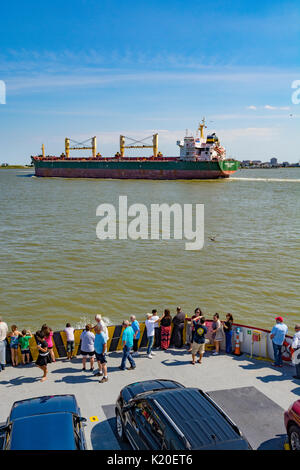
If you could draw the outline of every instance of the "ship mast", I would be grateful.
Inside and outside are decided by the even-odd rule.
[[[204,116],[202,120],[199,124],[198,130],[200,131],[200,135],[201,139],[204,139],[204,134],[203,129],[208,127],[205,124],[205,118]]]

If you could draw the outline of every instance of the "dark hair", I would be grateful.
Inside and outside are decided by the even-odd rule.
[[[227,313],[226,316],[229,316],[229,321],[233,322],[233,317],[231,313]]]
[[[50,331],[50,329],[47,325],[46,327],[42,329],[42,333],[43,332],[45,337],[49,337],[51,329]]]
[[[200,315],[202,315],[202,312],[200,308],[198,307],[197,307],[194,312],[195,313],[196,313],[198,309],[200,311]]]
[[[170,310],[169,309],[165,309],[164,312],[164,317],[171,317]]]
[[[154,309],[152,310],[152,314],[157,313],[157,311],[158,310]]]
[[[39,339],[43,339],[44,337],[44,333],[41,329],[40,331],[36,331],[36,335]]]
[[[17,324],[16,326],[15,324],[11,326],[11,330],[13,331],[17,330]]]
[[[66,327],[70,327],[71,325],[72,324],[68,323],[67,322]]]
[[[87,324],[85,327],[86,332],[87,331],[90,331],[92,329],[92,325],[91,324]]]
[[[200,318],[200,323],[203,324],[205,323],[205,318],[203,317]]]
[[[22,331],[22,335],[26,335],[26,329],[23,329]]]
[[[219,315],[220,314],[216,313],[213,315],[216,316],[219,320]]]

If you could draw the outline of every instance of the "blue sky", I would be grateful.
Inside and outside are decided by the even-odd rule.
[[[282,161],[298,161],[300,157],[300,106],[291,103],[292,82],[300,79],[300,5],[298,1],[229,1],[133,0],[113,0],[15,1],[1,5],[0,52],[0,79],[5,81],[7,90],[6,105],[0,105],[0,162],[27,163],[30,155],[39,153],[42,142],[46,147],[46,153],[59,154],[63,149],[65,136],[80,141],[97,134],[100,152],[106,156],[118,151],[119,134],[140,138],[158,131],[160,148],[165,155],[177,155],[176,140],[182,138],[186,129],[194,132],[201,117],[206,116],[209,129],[217,132],[230,155],[242,160],[250,158],[266,160],[275,155]]]

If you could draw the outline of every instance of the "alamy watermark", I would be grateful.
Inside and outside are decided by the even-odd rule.
[[[183,204],[175,203],[171,205],[166,203],[158,204],[150,204],[150,208],[143,204],[139,203],[132,204],[128,208],[128,200],[126,195],[120,195],[117,209],[113,204],[103,203],[98,206],[96,212],[96,216],[102,217],[97,224],[96,233],[99,240],[124,240],[128,239],[135,240],[169,240],[172,238],[178,240],[188,240],[185,244],[185,250],[201,250],[204,245],[204,204]]]
[[[291,101],[292,99],[292,103],[297,105],[300,104],[300,80],[294,80],[292,83],[291,88],[295,89],[295,90],[292,94]]]
[[[0,104],[6,104],[6,85],[4,81],[2,80],[0,80]]]

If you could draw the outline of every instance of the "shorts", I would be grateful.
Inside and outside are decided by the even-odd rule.
[[[196,355],[198,351],[200,354],[204,354],[205,350],[205,343],[199,343],[193,342],[192,345],[192,354],[195,355]]]
[[[25,354],[29,354],[30,353],[30,349],[23,349],[25,350],[21,350],[21,354],[24,355]]]
[[[96,352],[95,351],[95,355],[97,360],[98,361],[102,364],[103,364],[107,363],[106,354],[107,353],[102,354],[104,353],[100,353],[100,354]]]
[[[83,356],[87,356],[87,355],[91,357],[93,357],[95,353],[94,351],[90,352],[86,352],[82,350],[81,351],[81,355]]]
[[[48,363],[51,363],[51,359],[49,354],[45,355],[47,356],[43,356],[39,355],[36,361],[36,365],[40,366],[41,367],[47,366]]]
[[[74,349],[74,340],[72,341],[67,341],[67,352],[72,352]]]
[[[13,349],[18,349],[19,344],[18,346],[18,344],[17,344],[10,345],[10,348]]]

